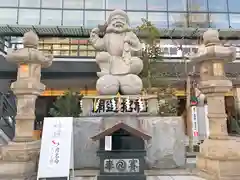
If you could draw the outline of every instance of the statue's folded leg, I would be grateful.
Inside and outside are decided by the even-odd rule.
[[[141,78],[140,79],[137,75],[133,74],[127,74],[129,75],[118,76],[118,78],[120,85],[120,92],[125,95],[132,95],[141,94],[141,89],[142,91],[143,86]]]
[[[99,67],[101,70],[101,76],[104,75],[109,74],[110,68],[110,63],[111,55],[107,52],[99,52],[96,57],[96,62],[99,66]]]
[[[130,68],[130,73],[133,74],[138,74],[142,71],[143,67],[143,63],[141,59],[137,57],[132,57],[130,61],[131,61]]]
[[[112,75],[105,75],[101,77],[97,80],[96,87],[97,91],[99,95],[116,95],[119,91],[119,82],[117,77]]]

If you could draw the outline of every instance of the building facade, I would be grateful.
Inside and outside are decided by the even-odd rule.
[[[207,28],[207,27],[220,28],[222,29],[231,27],[234,28],[240,28],[240,21],[239,23],[240,12],[239,8],[240,2],[237,0],[177,0],[179,1],[171,0],[50,0],[11,0],[7,1],[1,0],[0,3],[1,13],[0,24],[14,25],[45,26],[82,26],[86,28],[91,28],[96,26],[96,25],[104,23],[110,11],[117,8],[126,10],[131,18],[131,22],[134,27],[141,23],[141,18],[145,18],[153,22],[158,28],[172,28],[180,25],[183,27],[192,27],[193,24]]]
[[[159,82],[163,80],[171,81],[179,91],[176,95],[180,96],[184,96],[184,84],[187,73],[193,71],[190,65],[186,65],[188,61],[188,56],[198,50],[199,38],[204,31],[208,28],[215,28],[219,29],[221,37],[225,45],[233,45],[240,53],[240,45],[239,41],[240,29],[240,0],[6,0],[0,0],[0,47],[1,55],[0,78],[1,84],[0,91],[8,89],[10,82],[16,78],[16,66],[8,63],[4,59],[5,54],[11,49],[17,49],[22,47],[22,37],[25,32],[32,30],[40,37],[39,49],[45,53],[53,53],[54,57],[53,65],[49,68],[43,70],[42,75],[43,82],[47,85],[47,91],[42,95],[49,96],[53,96],[61,94],[66,88],[74,88],[80,90],[85,94],[95,94],[96,72],[99,70],[95,63],[94,57],[97,53],[88,41],[90,30],[100,24],[104,24],[107,19],[110,12],[115,9],[123,9],[128,13],[133,29],[142,23],[141,18],[144,18],[152,22],[160,31],[159,44],[162,51],[163,61],[158,64],[159,68],[165,75],[165,77],[158,77]],[[240,73],[238,61],[240,54],[237,53],[237,59],[234,63],[227,66],[227,73],[230,78],[235,78]]]
[[[0,9],[1,13],[0,22],[0,49],[6,53],[7,48],[21,48],[21,37],[23,33],[30,29],[34,30],[41,38],[40,45],[40,49],[46,52],[52,51],[57,56],[82,57],[95,57],[95,52],[87,40],[89,36],[89,31],[94,27],[105,22],[108,17],[109,12],[117,8],[123,9],[129,14],[133,28],[141,24],[141,18],[145,18],[152,22],[157,27],[163,31],[162,35],[165,39],[176,38],[182,39],[182,35],[188,38],[192,38],[194,30],[181,34],[177,33],[169,33],[173,29],[177,28],[179,29],[198,28],[216,28],[222,30],[228,30],[227,37],[235,36],[231,39],[236,39],[238,35],[236,31],[240,26],[240,12],[239,8],[240,2],[237,0],[148,0],[50,0],[10,0],[8,1],[0,0]],[[182,54],[176,50],[176,44],[168,40],[161,43],[167,47],[174,45],[171,49],[163,47],[163,52],[173,54],[174,58],[178,54]],[[196,41],[183,43],[189,45],[196,44]]]

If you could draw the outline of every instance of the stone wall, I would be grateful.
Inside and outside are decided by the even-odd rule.
[[[129,125],[135,127],[139,127],[143,128],[146,132],[152,136],[152,139],[146,143],[147,155],[146,160],[149,168],[172,168],[181,167],[185,165],[184,129],[183,122],[181,117],[151,117],[147,116],[143,117],[131,116],[117,116],[113,117],[88,117],[76,118],[74,122],[74,141],[75,169],[81,169],[85,168],[87,169],[94,168],[94,169],[99,167],[99,160],[96,154],[98,147],[98,142],[94,142],[89,138],[99,133],[101,130],[114,125],[120,120]]]
[[[76,118],[74,121],[74,159],[75,169],[92,168],[98,168],[99,166],[99,160],[96,154],[96,152],[98,149],[99,143],[97,142],[92,141],[90,138],[100,132],[101,120],[103,118],[95,117],[84,117],[80,118]]]
[[[146,143],[147,155],[146,160],[149,167],[150,168],[164,169],[181,167],[185,166],[185,147],[184,142],[185,138],[183,121],[181,117],[140,117],[139,120],[141,120],[143,128],[148,130],[148,132],[153,138]]]

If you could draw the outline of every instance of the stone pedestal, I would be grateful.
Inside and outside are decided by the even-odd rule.
[[[10,177],[8,176],[15,177],[23,177],[21,178],[28,177],[34,175],[37,169],[37,165],[39,154],[40,145],[40,141],[34,141],[30,142],[10,142],[7,146],[3,146],[1,152],[2,155],[0,163],[1,168],[0,169],[0,177],[5,177],[3,176]]]
[[[222,46],[219,39],[217,30],[209,30],[203,34],[204,44],[199,50],[198,54],[191,58],[200,66],[200,82],[199,89],[207,96],[209,125],[209,139],[204,140],[200,147],[200,152],[197,157],[197,167],[200,171],[199,175],[209,180],[236,180],[240,179],[240,173],[239,169],[240,161],[240,153],[239,149],[240,145],[240,138],[228,136],[226,119],[224,95],[232,88],[232,82],[225,77],[224,68],[224,62],[233,60],[235,57],[235,52],[230,48]]]
[[[18,142],[25,141],[29,141],[33,140],[33,130],[35,118],[35,103],[38,96],[39,95],[44,91],[45,87],[42,83],[38,82],[33,79],[28,79],[24,80],[18,79],[17,81],[13,83],[11,87],[13,91],[17,98],[17,114],[15,118],[16,119],[16,123],[15,136],[14,141],[20,141]],[[31,69],[31,65],[29,65],[30,67]]]
[[[232,83],[228,80],[219,80],[214,82],[209,81],[207,82],[213,85],[210,87],[203,86],[204,82],[201,83],[202,87],[201,88],[203,92],[207,95],[208,107],[208,112],[209,124],[210,132],[209,139],[206,139],[201,146],[199,155],[197,157],[197,167],[200,171],[200,175],[209,180],[236,180],[240,178],[240,172],[237,167],[239,167],[240,163],[240,153],[239,149],[240,145],[240,138],[236,137],[232,137],[228,136],[227,129],[225,109],[224,94],[231,89],[231,85]]]
[[[239,180],[240,178],[240,173],[239,169],[240,165],[240,153],[239,149],[240,145],[240,138],[236,137],[228,137],[228,136],[224,139],[225,138],[206,139],[204,142],[201,146],[200,152],[198,156],[197,157],[197,167],[200,171],[199,175],[207,179],[208,180]]]
[[[41,78],[41,67],[48,67],[51,65],[53,57],[51,55],[46,57],[45,58],[44,54],[37,49],[38,43],[38,36],[31,31],[24,34],[23,41],[24,48],[17,50],[12,52],[7,55],[7,61],[18,64],[18,69],[17,80],[11,84],[11,88],[17,98],[17,108],[15,136],[14,140],[7,145],[2,147],[1,153],[0,166],[1,164],[0,176],[12,176],[16,177],[20,176],[23,177],[27,177],[36,171],[36,167],[40,148],[40,141],[34,141],[33,136],[33,132],[35,117],[35,103],[38,96],[45,90],[45,86],[40,82]]]

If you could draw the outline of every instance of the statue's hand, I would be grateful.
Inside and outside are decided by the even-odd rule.
[[[53,56],[52,54],[47,54],[49,55],[46,55],[45,61],[52,61],[54,57]]]
[[[132,41],[127,35],[124,39],[124,43],[132,44]]]
[[[98,36],[100,32],[100,29],[99,28],[95,28],[93,29],[92,30],[90,36],[96,36],[97,35]]]

